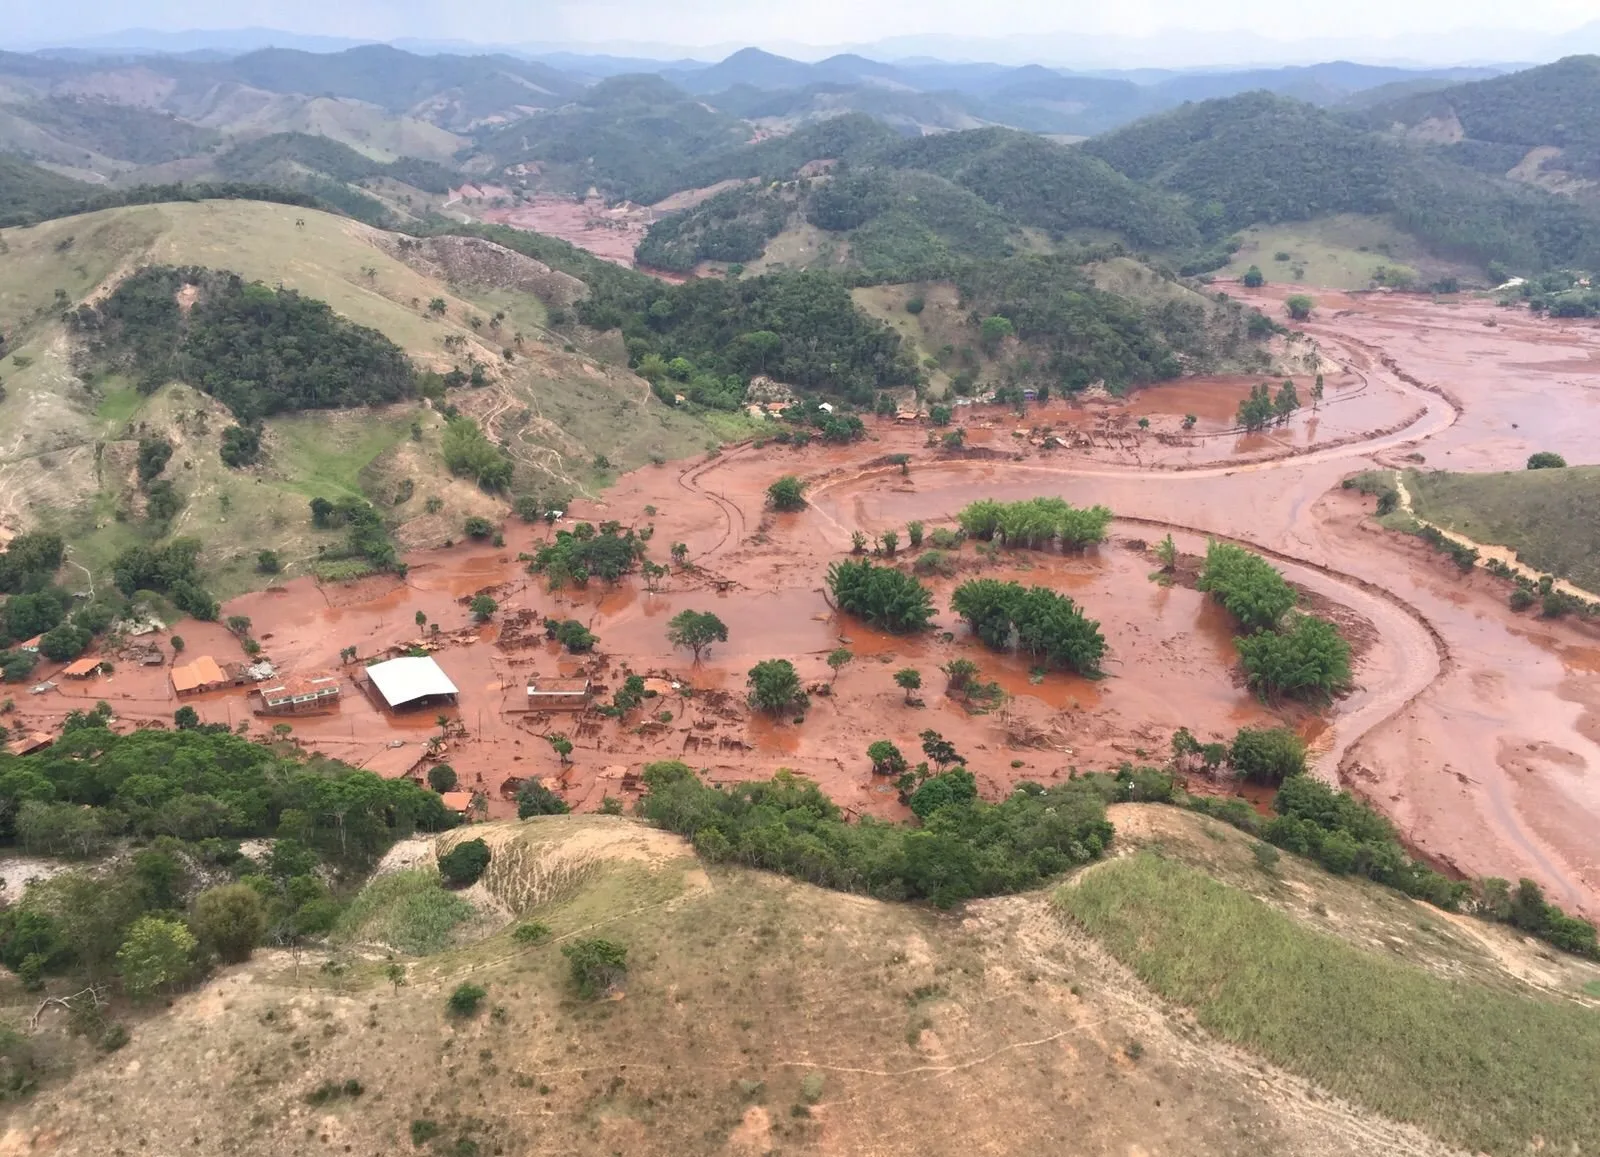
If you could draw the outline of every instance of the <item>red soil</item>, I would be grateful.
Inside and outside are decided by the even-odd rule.
[[[364,658],[418,637],[417,610],[443,627],[439,662],[461,688],[460,724],[445,758],[504,815],[503,785],[526,775],[556,779],[575,808],[592,808],[650,760],[680,757],[726,781],[797,768],[852,811],[902,815],[890,787],[870,775],[865,746],[886,737],[912,755],[924,727],[940,730],[968,757],[987,793],[1162,753],[1177,725],[1209,738],[1273,717],[1237,685],[1229,622],[1195,592],[1148,581],[1154,562],[1129,541],[1173,532],[1184,550],[1201,551],[1207,533],[1231,536],[1264,550],[1313,596],[1341,606],[1364,640],[1354,691],[1323,718],[1292,716],[1318,752],[1318,773],[1366,793],[1418,848],[1473,875],[1533,876],[1563,905],[1600,912],[1600,865],[1593,833],[1600,810],[1600,648],[1582,626],[1511,616],[1499,585],[1483,573],[1462,577],[1415,541],[1384,534],[1363,518],[1361,500],[1336,489],[1342,476],[1415,450],[1453,468],[1512,469],[1536,448],[1593,458],[1589,359],[1600,355],[1600,328],[1538,321],[1478,303],[1439,307],[1420,300],[1325,295],[1309,330],[1346,373],[1328,376],[1328,401],[1281,430],[1246,439],[1226,429],[1248,380],[1190,381],[1149,390],[1123,406],[1050,406],[1023,419],[991,407],[957,411],[976,449],[960,457],[926,448],[926,430],[876,420],[866,444],[845,448],[742,447],[695,463],[639,469],[573,516],[655,526],[654,556],[683,541],[698,569],[675,574],[653,595],[635,579],[551,595],[514,560],[547,531],[509,523],[504,550],[465,546],[411,556],[409,578],[321,589],[306,580],[230,603],[225,613],[250,615],[267,652],[287,674],[337,667],[340,648],[355,645]],[[941,521],[977,497],[1013,499],[1041,494],[1110,506],[1120,515],[1110,544],[1081,558],[1011,553],[997,573],[1067,591],[1101,621],[1112,650],[1107,679],[1093,682],[1053,674],[1034,684],[1025,663],[978,648],[946,610],[934,632],[911,640],[881,635],[831,611],[821,593],[826,566],[848,552],[851,533]],[[302,745],[395,774],[411,766],[435,728],[433,712],[393,718],[348,687],[338,713],[289,722]],[[626,669],[671,677],[695,692],[670,691],[628,721],[519,714],[526,677],[582,671],[610,690]],[[19,701],[23,727],[51,729],[66,710],[105,697],[125,720],[171,720],[165,672],[122,664],[113,675]],[[825,655],[842,641],[858,656],[799,725],[753,718],[742,702],[744,674],[760,658],[789,657],[815,689],[828,683]],[[944,695],[938,664],[966,654],[1015,696],[1008,716],[1036,742],[1016,746],[1000,716],[975,716]],[[684,606],[716,611],[731,637],[698,667],[665,645],[665,621]],[[514,640],[518,612],[584,619],[600,637],[600,659],[560,656],[536,628],[531,646]],[[784,472],[812,478],[809,510],[775,517],[761,509],[765,485]],[[184,622],[189,655],[237,656],[237,643],[217,626]],[[247,714],[242,690],[196,699],[204,719],[236,723]],[[462,599],[487,587],[502,604],[498,623],[474,632]],[[1090,434],[1092,447],[1047,450],[1033,443],[1042,425]],[[891,673],[909,664],[923,673],[925,708],[906,706]],[[542,734],[560,729],[575,741],[574,766],[562,770]],[[912,454],[910,473],[871,463],[898,451]],[[935,604],[944,609],[953,580],[935,580]],[[1185,412],[1200,418],[1191,435],[1178,428]]]

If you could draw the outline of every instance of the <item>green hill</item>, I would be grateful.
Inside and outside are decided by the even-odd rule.
[[[1507,473],[1467,474],[1438,471],[1409,471],[1405,482],[1418,516],[1480,542],[1508,547],[1526,565],[1600,593],[1600,466],[1578,466],[1561,469],[1527,470]]]
[[[47,214],[59,205],[88,196],[93,192],[92,187],[12,157],[0,155],[0,224],[10,224]]]
[[[612,197],[651,202],[685,186],[674,184],[669,176],[702,157],[733,148],[749,138],[749,129],[740,121],[710,108],[656,76],[620,76],[600,82],[571,104],[514,122],[485,136],[482,153],[498,168],[532,163],[555,168],[544,173],[544,183],[562,185],[578,193],[593,185]]]
[[[6,258],[0,265],[0,333],[6,334],[0,424],[16,433],[1,459],[0,521],[13,531],[46,524],[63,531],[84,565],[101,569],[121,548],[174,533],[199,536],[207,546],[200,563],[223,595],[260,583],[252,561],[263,545],[279,550],[292,573],[312,565],[320,547],[343,541],[338,532],[317,531],[307,520],[309,498],[370,498],[399,544],[424,544],[459,535],[464,516],[503,517],[512,494],[568,495],[600,481],[592,462],[600,454],[624,470],[657,455],[676,458],[716,438],[703,420],[658,404],[641,381],[623,369],[569,348],[580,334],[550,332],[549,310],[570,307],[583,286],[514,251],[473,239],[406,239],[312,209],[252,201],[206,201],[110,209],[5,232]],[[514,466],[510,490],[493,495],[448,472],[439,448],[444,426],[437,410],[412,401],[309,415],[292,410],[264,419],[260,465],[229,469],[219,456],[223,432],[234,420],[222,405],[188,385],[140,384],[138,375],[85,360],[80,340],[63,327],[61,297],[73,304],[96,298],[143,265],[203,266],[294,291],[397,345],[419,370],[443,373],[479,362],[485,385],[452,387],[448,398],[467,415],[481,417]],[[133,466],[139,431],[167,437],[191,466],[173,477],[183,508],[168,526],[148,522]],[[247,342],[221,360],[252,356]]]
[[[1574,56],[1546,65],[1494,78],[1408,95],[1364,109],[1358,120],[1369,127],[1381,130],[1398,129],[1447,146],[1447,153],[1480,159],[1492,171],[1507,172],[1531,150],[1541,148],[1559,149],[1559,155],[1547,158],[1543,166],[1593,180],[1600,179],[1600,56]]]
[[[1131,177],[1187,198],[1199,226],[1212,238],[1252,224],[1307,220],[1338,213],[1384,214],[1438,255],[1529,270],[1600,263],[1600,209],[1500,180],[1456,164],[1424,147],[1409,147],[1300,102],[1263,93],[1190,105],[1086,142],[1082,148]]]

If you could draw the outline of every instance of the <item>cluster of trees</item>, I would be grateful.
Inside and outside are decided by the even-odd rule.
[[[760,259],[768,242],[785,228],[792,207],[782,192],[766,188],[735,188],[719,193],[691,211],[668,216],[655,223],[635,251],[635,261],[645,267],[686,274],[705,261],[741,263]]]
[[[1197,585],[1224,606],[1248,633],[1235,641],[1249,684],[1265,698],[1285,696],[1325,700],[1345,688],[1350,682],[1350,647],[1332,623],[1313,615],[1291,612],[1298,598],[1280,572],[1261,557],[1232,544],[1211,541]]]
[[[606,277],[577,308],[579,320],[600,330],[621,329],[634,366],[654,353],[669,363],[680,356],[709,375],[749,377],[760,372],[806,389],[868,406],[881,388],[914,384],[918,378],[918,368],[894,331],[857,310],[844,280],[826,273],[787,272],[740,280],[696,279],[674,287],[647,278],[636,281]],[[777,345],[748,336],[762,333],[777,334]]]
[[[1113,513],[1102,505],[1085,508],[1074,507],[1059,498],[1043,497],[1009,503],[983,499],[968,506],[957,515],[957,521],[966,536],[986,541],[997,540],[1009,547],[1023,549],[1048,549],[1059,542],[1063,550],[1080,551],[1104,541]]]
[[[127,597],[143,590],[164,594],[180,610],[197,619],[213,622],[220,613],[220,604],[203,586],[203,577],[197,564],[202,545],[196,538],[179,537],[162,546],[140,545],[124,551],[112,561],[112,573],[116,587]]]
[[[945,773],[927,780],[919,790],[921,826],[879,822],[866,818],[852,825],[815,784],[784,770],[768,781],[717,788],[706,785],[684,763],[664,762],[648,765],[643,776],[647,792],[640,806],[646,818],[693,841],[698,853],[713,862],[730,862],[782,873],[822,886],[889,899],[926,899],[943,908],[973,897],[1022,891],[1053,875],[1096,858],[1109,846],[1113,833],[1100,795],[1090,784],[1074,782],[1046,788],[1024,783],[1001,804],[978,801],[967,774]]]
[[[328,871],[359,870],[375,861],[394,839],[417,830],[444,830],[456,822],[434,793],[404,780],[391,781],[320,758],[303,759],[214,727],[117,735],[105,728],[111,712],[103,706],[74,721],[54,747],[23,759],[0,755],[0,839],[36,853],[88,857],[116,841],[132,839],[138,850],[94,874],[70,871],[29,889],[22,901],[0,914],[0,960],[31,984],[50,974],[74,974],[98,981],[118,974],[133,995],[150,994],[188,980],[214,960],[243,960],[258,943],[288,943],[331,930],[340,907],[324,878]],[[272,849],[258,862],[240,854],[239,838],[275,836]]]
[[[1096,289],[1082,267],[1082,255],[1059,255],[974,263],[957,273],[957,286],[975,324],[987,317],[1007,318],[1017,337],[1042,351],[1029,376],[1074,392],[1101,380],[1114,390],[1179,377],[1183,368],[1177,350],[1156,322],[1169,316],[1177,330],[1203,329],[1204,318],[1183,318],[1180,311],[1149,315],[1131,299]],[[1182,340],[1186,345],[1195,340],[1192,332]]]
[[[362,559],[377,569],[404,573],[406,565],[400,561],[398,552],[378,511],[372,504],[359,497],[346,496],[334,501],[319,497],[310,500],[309,507],[312,523],[319,529],[349,529],[342,557]],[[323,550],[321,558],[332,559],[340,557],[339,553]]]
[[[1270,384],[1262,383],[1253,387],[1249,396],[1239,403],[1236,416],[1236,424],[1249,432],[1257,432],[1272,424],[1285,425],[1301,405],[1296,388],[1292,380],[1285,379],[1275,394]]]
[[[827,573],[826,582],[835,605],[841,610],[859,617],[871,625],[900,635],[926,629],[934,613],[930,591],[912,576],[892,567],[874,565],[869,559],[839,561],[831,565]]]
[[[342,320],[324,302],[200,267],[149,266],[128,277],[99,305],[83,305],[69,316],[76,331],[88,338],[96,354],[135,373],[141,389],[150,391],[171,380],[183,380],[218,398],[244,423],[282,411],[378,404],[416,395],[417,383],[413,367],[402,351],[378,331]],[[186,285],[199,288],[199,300],[185,313],[177,296]]]
[[[606,521],[597,528],[588,522],[577,523],[571,530],[557,530],[553,540],[540,546],[529,561],[529,573],[544,574],[552,591],[570,583],[582,587],[592,575],[614,583],[645,559],[649,530],[642,534],[615,521]]]
[[[1020,583],[978,578],[959,585],[952,594],[952,610],[963,618],[986,645],[995,650],[1007,650],[1017,646],[1038,663],[1093,677],[1100,675],[1106,645],[1097,621],[1087,618],[1071,598],[1043,587],[1024,588]]]

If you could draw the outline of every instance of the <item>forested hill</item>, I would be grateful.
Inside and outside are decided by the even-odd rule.
[[[1081,148],[1131,177],[1186,198],[1201,230],[1213,237],[1252,223],[1303,220],[1338,212],[1388,214],[1436,253],[1485,265],[1495,261],[1526,269],[1565,265],[1600,266],[1600,209],[1457,166],[1436,150],[1393,140],[1298,101],[1259,93],[1190,105],[1086,142]]]
[[[57,206],[82,199],[94,191],[88,184],[70,179],[12,157],[0,155],[0,225],[11,224],[48,215]]]
[[[1592,178],[1600,178],[1600,56],[1574,56],[1542,67],[1402,98],[1373,106],[1358,119],[1373,129],[1433,127],[1428,136],[1459,147],[1452,150],[1505,172],[1518,163],[1529,149],[1544,147],[1561,148],[1564,170]]]

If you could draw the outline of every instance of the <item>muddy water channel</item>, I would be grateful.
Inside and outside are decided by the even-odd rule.
[[[904,815],[889,786],[871,776],[865,746],[886,737],[913,756],[924,728],[940,730],[965,755],[986,793],[1164,754],[1175,727],[1222,739],[1244,724],[1285,721],[1312,740],[1318,774],[1363,792],[1422,850],[1471,874],[1537,878],[1561,904],[1600,912],[1600,642],[1577,625],[1513,616],[1489,575],[1461,576],[1414,540],[1382,533],[1366,516],[1370,503],[1337,488],[1345,475],[1421,455],[1428,465],[1477,470],[1517,468],[1537,448],[1594,462],[1600,329],[1531,319],[1484,304],[1324,294],[1309,331],[1327,362],[1325,399],[1282,428],[1247,437],[1231,427],[1234,410],[1255,379],[1194,379],[1142,392],[1126,402],[957,410],[972,448],[954,455],[929,447],[927,429],[874,420],[865,443],[846,448],[738,447],[701,460],[641,468],[572,516],[653,527],[652,558],[683,541],[694,564],[648,592],[637,578],[551,594],[515,560],[549,532],[510,522],[504,549],[469,546],[412,555],[409,577],[322,588],[304,579],[230,603],[225,614],[244,614],[282,672],[339,672],[347,688],[336,713],[290,720],[296,742],[387,775],[418,774],[440,712],[393,715],[354,688],[360,667],[339,662],[348,646],[364,660],[422,640],[462,692],[447,716],[444,758],[504,816],[517,781],[539,776],[583,809],[627,792],[645,762],[682,757],[721,781],[765,776],[784,766],[811,776],[855,814]],[[987,564],[966,546],[956,576],[930,580],[940,613],[934,630],[912,639],[880,634],[833,612],[823,594],[827,566],[849,553],[852,532],[942,524],[969,501],[1043,495],[1110,506],[1118,515],[1109,544],[1079,557],[1012,551]],[[1229,619],[1192,589],[1151,581],[1157,563],[1143,546],[1170,531],[1186,552],[1221,534],[1262,551],[1359,640],[1355,689],[1323,715],[1269,711],[1241,687]],[[976,573],[1059,589],[1100,621],[1111,649],[1104,680],[1041,673],[977,644],[947,609],[952,586]],[[66,710],[107,698],[125,721],[170,720],[175,706],[165,669],[119,664],[116,673],[20,702],[25,724],[49,730]],[[651,675],[657,694],[627,720],[525,711],[529,677],[586,674],[606,700],[628,671]],[[805,721],[753,719],[742,701],[745,673],[759,659],[790,658],[813,690]],[[1010,695],[1005,711],[975,716],[945,694],[940,665],[967,656]],[[731,635],[699,663],[666,645],[665,623],[683,608],[715,611]],[[595,656],[562,655],[537,626],[544,616],[580,619],[601,637]],[[811,507],[795,515],[763,511],[765,486],[785,472],[809,479]],[[192,700],[206,720],[268,728],[232,689]],[[238,642],[217,626],[183,623],[187,654],[239,659]],[[464,604],[485,590],[501,604],[495,623],[475,627]],[[908,665],[922,673],[920,704],[908,704],[892,673]],[[571,767],[561,767],[544,736],[558,731],[575,742]],[[835,681],[825,658],[841,644],[856,655]],[[906,471],[883,460],[909,454]]]

